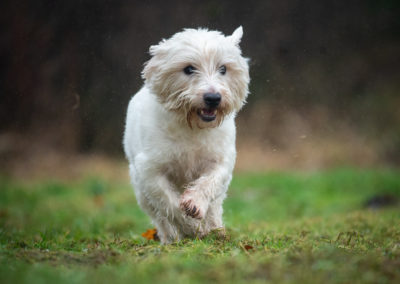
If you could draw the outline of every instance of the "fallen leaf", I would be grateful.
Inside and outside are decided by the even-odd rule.
[[[244,247],[247,251],[253,249],[254,249],[254,247],[250,245],[244,245]]]
[[[146,238],[148,240],[159,240],[157,233],[157,232],[156,228],[152,229],[148,229],[146,232],[142,233],[142,237]]]

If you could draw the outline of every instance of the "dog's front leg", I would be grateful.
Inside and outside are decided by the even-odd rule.
[[[217,166],[210,172],[205,174],[187,186],[187,188],[182,195],[180,201],[180,208],[184,211],[187,216],[198,219],[203,219],[209,208],[210,203],[218,199],[224,199],[228,186],[232,177],[231,171],[227,170],[227,167]]]
[[[182,236],[174,223],[175,214],[179,213],[179,197],[166,177],[163,174],[143,173],[142,177],[136,185],[137,189],[137,198],[142,209],[148,213],[157,229],[157,233],[162,243],[165,244],[180,240]]]

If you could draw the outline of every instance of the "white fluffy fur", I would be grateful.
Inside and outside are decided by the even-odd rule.
[[[152,219],[162,243],[168,243],[180,240],[184,237],[201,237],[215,229],[223,228],[222,213],[222,204],[231,179],[236,156],[235,141],[236,132],[234,121],[235,116],[245,102],[248,92],[249,74],[247,60],[241,56],[239,45],[243,32],[240,26],[231,36],[225,36],[219,32],[202,29],[186,29],[150,48],[151,58],[146,64],[142,74],[146,84],[129,102],[124,139],[124,149],[130,164],[130,174],[139,205]],[[207,92],[220,93],[222,98],[214,121],[206,122],[200,118],[198,111],[205,107],[203,96]],[[195,67],[195,72],[189,76],[182,71],[188,65]],[[222,65],[226,66],[226,74],[221,74],[220,69]]]

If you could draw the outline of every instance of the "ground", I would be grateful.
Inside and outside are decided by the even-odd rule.
[[[397,201],[400,197],[400,172],[396,170],[359,170],[347,168],[308,173],[290,173],[286,172],[258,174],[239,173],[235,175],[226,200],[224,217],[227,229],[226,237],[221,237],[216,233],[202,240],[185,240],[176,244],[161,246],[158,242],[145,240],[140,234],[153,226],[137,206],[133,192],[127,180],[119,181],[92,176],[77,180],[65,181],[56,180],[26,181],[0,177],[0,283],[129,283],[200,283],[204,282],[251,283],[400,283],[400,210]]]

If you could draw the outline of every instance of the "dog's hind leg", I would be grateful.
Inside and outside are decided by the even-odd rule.
[[[223,198],[219,198],[219,199],[212,201],[209,206],[207,213],[205,217],[205,226],[208,231],[223,228],[223,222],[222,218],[223,210],[222,204],[223,202]]]
[[[223,197],[221,197],[211,202],[208,208],[208,210],[204,218],[204,235],[206,235],[210,233],[211,232],[215,232],[217,236],[222,237],[226,236],[225,235],[225,230],[222,217],[223,213],[223,209],[222,205],[223,201]]]

